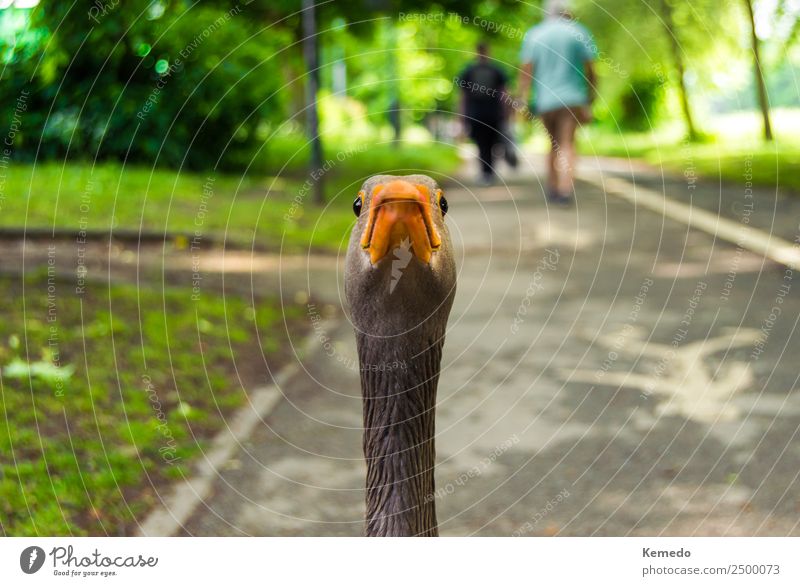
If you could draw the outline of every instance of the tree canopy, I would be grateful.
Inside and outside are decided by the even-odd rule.
[[[171,166],[232,168],[246,166],[273,135],[301,131],[306,71],[302,57],[301,1],[295,0],[243,3],[231,1],[146,0],[100,3],[78,9],[73,4],[45,0],[32,10],[11,7],[0,12],[0,35],[4,39],[1,99],[5,120],[11,120],[16,100],[24,90],[29,93],[22,130],[15,135],[14,156],[21,159],[77,157],[151,162]],[[419,123],[433,110],[456,110],[457,96],[452,79],[471,58],[478,40],[490,40],[492,55],[513,80],[517,74],[519,48],[525,31],[543,17],[542,5],[508,0],[440,1],[436,5],[416,0],[362,0],[317,3],[324,130],[361,137],[388,123],[387,114],[397,102],[406,123]],[[598,45],[599,96],[596,113],[601,123],[644,130],[664,119],[681,117],[681,95],[692,110],[751,108],[757,103],[752,67],[747,17],[743,2],[721,3],[705,0],[610,0],[605,2],[575,1],[574,13],[592,32]],[[797,105],[795,41],[798,29],[794,4],[782,1],[773,8],[755,1],[756,31],[770,15],[772,30],[763,40],[762,68],[771,104]]]

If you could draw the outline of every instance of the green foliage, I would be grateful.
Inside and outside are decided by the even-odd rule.
[[[664,96],[664,83],[656,76],[638,76],[631,80],[629,86],[624,90],[619,99],[620,119],[620,126],[625,129],[637,131],[644,131],[652,127],[658,119]]]
[[[0,86],[3,120],[11,119],[15,102],[24,90],[29,93],[21,130],[15,135],[14,160],[53,159],[112,160],[179,168],[237,170],[253,165],[258,172],[276,171],[288,162],[279,158],[286,136],[301,138],[305,119],[305,69],[301,49],[300,1],[287,0],[268,3],[205,2],[133,0],[116,5],[90,19],[86,11],[66,3],[42,2],[32,13],[27,31],[18,35],[15,50],[2,53],[6,64]],[[424,2],[363,2],[323,3],[318,12],[322,83],[329,88],[331,64],[340,57],[347,63],[351,103],[343,110],[335,100],[322,101],[322,122],[326,138],[371,141],[382,138],[387,122],[386,111],[398,94],[406,122],[420,122],[428,111],[453,97],[452,76],[471,58],[474,42],[486,31],[461,21],[455,14],[469,15],[474,10],[498,10],[510,2],[443,2],[436,8],[452,16],[441,30],[400,20],[404,14],[416,11],[427,13],[432,8]],[[355,134],[346,126],[356,123],[364,130]]]
[[[746,59],[740,43],[745,28],[738,2],[722,3],[711,0],[655,0],[647,2],[630,2],[626,0],[611,0],[601,3],[586,0],[579,3],[577,16],[594,34],[599,49],[598,66],[600,93],[599,109],[612,124],[633,129],[642,128],[644,114],[650,115],[650,124],[682,116],[678,95],[679,78],[672,46],[674,40],[684,64],[691,103],[707,92],[715,90],[716,74],[733,66],[746,67]],[[672,22],[667,20],[665,13],[669,13]]]
[[[280,0],[237,4],[234,0],[211,0],[196,4],[186,0],[135,0],[119,3],[92,22],[83,8],[67,3],[41,2],[26,31],[4,37],[3,22],[19,18],[21,11],[11,10],[0,19],[1,57],[6,65],[0,83],[0,120],[10,121],[22,90],[30,92],[20,131],[15,136],[13,160],[95,159],[192,169],[242,170],[271,175],[298,175],[308,157],[304,131],[306,70],[302,56],[301,0]],[[524,32],[542,18],[541,2],[521,3],[510,0],[442,0],[433,5],[421,0],[359,0],[318,5],[321,128],[327,151],[385,141],[390,137],[388,111],[399,102],[403,129],[418,138],[431,111],[456,111],[459,97],[454,78],[472,58],[478,40],[489,40],[492,55],[514,81],[518,73],[518,54]],[[599,97],[594,110],[601,125],[636,130],[681,117],[673,38],[686,67],[686,84],[699,131],[704,125],[704,101],[728,110],[754,106],[747,24],[741,2],[721,3],[711,0],[656,0],[645,2],[575,0],[575,16],[593,32],[598,48]],[[764,46],[767,80],[773,104],[796,104],[792,81],[795,71],[787,59],[797,28],[792,21],[796,13],[784,0],[779,1],[774,28],[787,31],[783,38]],[[335,67],[340,72],[346,67],[346,96],[332,96]]]
[[[228,156],[235,157],[254,149],[264,128],[284,118],[280,63],[290,58],[283,51],[291,36],[281,29],[264,30],[249,18],[244,7],[212,6],[179,2],[152,3],[147,0],[121,2],[105,14],[97,16],[98,24],[94,27],[85,10],[76,9],[69,3],[43,3],[33,11],[32,29],[50,32],[40,40],[36,58],[25,58],[31,47],[21,45],[4,73],[0,101],[10,108],[24,89],[32,94],[15,149],[16,159],[75,157],[124,160],[196,168],[213,168],[222,156],[221,167],[226,167]]]
[[[349,91],[353,97],[364,104],[374,124],[382,123],[396,96],[403,111],[404,126],[421,122],[433,110],[457,111],[459,96],[454,79],[465,66],[475,59],[475,47],[479,41],[489,41],[491,58],[514,80],[517,74],[519,50],[525,31],[541,18],[541,12],[534,7],[517,4],[511,9],[506,2],[481,2],[472,7],[466,4],[438,7],[433,11],[429,5],[416,10],[408,6],[374,23],[371,37],[351,33],[351,28],[331,32],[323,41],[341,46],[351,81]],[[323,71],[333,63],[323,61]]]

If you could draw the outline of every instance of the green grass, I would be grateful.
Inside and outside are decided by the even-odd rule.
[[[384,144],[358,149],[329,150],[325,158],[333,162],[324,174],[327,206],[312,204],[312,196],[303,167],[307,153],[302,149],[289,165],[280,176],[251,174],[243,175],[177,173],[169,170],[126,167],[119,164],[55,163],[33,165],[11,164],[5,184],[0,186],[0,227],[39,227],[67,229],[114,230],[201,232],[204,237],[224,238],[238,245],[275,249],[282,244],[291,251],[307,248],[336,249],[349,232],[353,219],[351,204],[362,181],[371,174],[396,171],[401,174],[421,170],[440,176],[451,172],[460,164],[455,148],[432,144],[409,145],[396,149]]]
[[[777,139],[772,143],[765,143],[761,137],[761,118],[755,113],[738,113],[721,116],[703,121],[703,131],[709,134],[704,142],[688,143],[682,140],[682,128],[680,124],[671,124],[647,133],[615,132],[606,128],[590,127],[581,131],[579,147],[583,155],[597,155],[627,158],[640,158],[669,172],[681,174],[692,169],[699,177],[714,181],[719,180],[742,183],[746,180],[745,173],[749,174],[754,185],[779,188],[790,193],[800,194],[800,110],[777,110],[772,113],[772,120]]]
[[[294,329],[302,320],[303,308],[266,300],[252,307],[242,299],[209,292],[192,301],[190,289],[149,290],[128,285],[93,286],[80,298],[74,293],[75,281],[60,281],[41,272],[24,280],[0,280],[0,295],[5,301],[0,337],[0,528],[7,535],[115,535],[132,526],[156,502],[154,489],[187,473],[191,459],[208,445],[208,439],[224,425],[224,416],[247,401],[237,375],[256,377],[252,364],[262,364],[262,353],[255,341],[259,339],[269,362],[274,368],[285,318]],[[55,306],[48,306],[48,285],[51,289]]]

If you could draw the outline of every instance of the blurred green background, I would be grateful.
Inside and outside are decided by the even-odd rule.
[[[289,175],[302,173],[309,157],[304,131],[306,73],[302,51],[300,1],[234,2],[139,1],[82,3],[44,2],[31,9],[36,0],[6,1],[0,19],[3,74],[0,95],[3,125],[12,119],[19,94],[30,91],[22,130],[13,138],[14,161],[126,161],[128,165]],[[670,147],[686,138],[715,148],[698,150],[699,159],[733,156],[744,149],[755,154],[797,152],[798,106],[798,4],[790,0],[735,0],[730,2],[665,0],[616,0],[600,3],[577,0],[573,12],[593,32],[598,48],[599,98],[595,107],[596,124],[586,130],[585,150],[601,154],[654,156],[657,149],[669,161]],[[328,153],[391,140],[390,109],[399,104],[404,145],[451,138],[438,122],[458,110],[453,78],[470,59],[476,42],[489,39],[494,57],[502,63],[513,81],[517,76],[517,55],[524,32],[543,17],[540,5],[503,0],[424,2],[381,0],[321,3],[318,8],[321,132]],[[754,49],[758,49],[767,102],[761,107]],[[764,114],[768,109],[775,142],[762,144]]]

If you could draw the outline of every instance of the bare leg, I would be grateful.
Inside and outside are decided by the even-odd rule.
[[[556,136],[558,145],[558,159],[557,164],[558,170],[556,186],[558,191],[562,196],[572,194],[574,190],[574,171],[576,160],[575,135],[578,124],[578,120],[574,114],[568,110],[561,110],[559,118],[557,132]]]
[[[558,190],[558,180],[559,176],[558,169],[558,147],[556,138],[558,135],[557,112],[546,112],[541,118],[550,142],[550,148],[547,160],[547,170],[548,174],[547,181],[547,187],[548,197],[556,194]]]
[[[551,145],[551,149],[548,155],[548,171],[547,186],[550,193],[557,191],[558,187],[557,153],[555,147]]]

